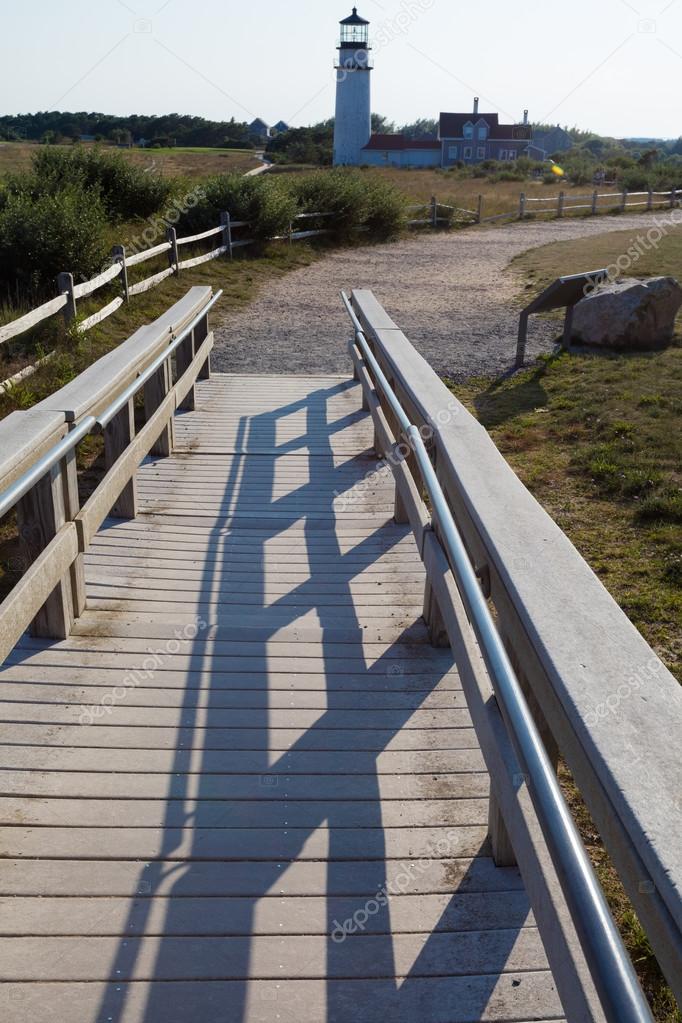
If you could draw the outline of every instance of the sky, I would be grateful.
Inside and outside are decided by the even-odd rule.
[[[29,3],[0,0],[0,113],[34,112],[38,110],[98,111],[117,115],[179,112],[216,120],[265,118],[270,124],[282,119],[293,125],[307,125],[334,115],[334,69],[339,21],[350,13],[351,0],[33,0]],[[573,0],[569,3],[548,3],[537,0],[359,0],[359,12],[370,21],[374,39],[373,110],[400,124],[448,111],[471,110],[474,95],[480,96],[482,110],[498,111],[504,120],[520,120],[526,107],[532,120],[579,127],[612,136],[675,137],[682,135],[682,0]]]

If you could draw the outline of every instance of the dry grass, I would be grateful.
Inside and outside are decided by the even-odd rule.
[[[120,152],[133,163],[165,176],[179,176],[195,179],[228,172],[247,172],[260,164],[253,152],[239,150],[190,148],[160,149],[117,149],[107,146],[107,152]],[[6,174],[30,170],[33,155],[40,148],[37,143],[0,143],[0,178]],[[58,148],[71,149],[71,146]],[[92,144],[83,144],[89,148]]]

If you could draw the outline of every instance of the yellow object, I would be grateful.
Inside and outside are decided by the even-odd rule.
[[[556,164],[553,164],[551,170],[557,176],[562,177],[566,174],[561,167]]]

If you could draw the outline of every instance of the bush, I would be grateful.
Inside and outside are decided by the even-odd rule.
[[[368,211],[365,218],[365,224],[369,229],[370,237],[383,239],[387,239],[397,236],[405,226],[406,216],[406,201],[403,195],[388,182],[378,179],[367,181],[368,193]]]
[[[182,215],[178,227],[179,233],[200,231],[218,225],[222,212],[229,212],[233,220],[241,220],[250,222],[249,235],[258,239],[264,239],[285,233],[297,211],[295,199],[287,189],[276,180],[270,181],[260,177],[245,178],[235,174],[211,177],[203,185],[203,198],[195,207]]]
[[[315,212],[332,213],[333,217],[325,218],[324,226],[330,230],[338,239],[346,239],[364,223],[369,213],[369,180],[366,176],[342,168],[327,173],[321,172],[292,181],[289,186],[300,213],[311,213]]]
[[[10,194],[0,212],[0,279],[21,293],[53,296],[56,276],[63,271],[71,272],[76,277],[90,278],[102,269],[108,254],[106,214],[99,196],[72,185],[55,194],[44,194],[34,198],[26,193]]]
[[[158,211],[170,199],[174,184],[156,174],[148,173],[131,163],[120,153],[105,153],[98,149],[84,150],[78,147],[70,151],[44,147],[33,158],[33,177],[26,178],[23,187],[28,187],[34,195],[55,194],[69,186],[96,192],[100,197],[105,210],[112,219],[129,219],[135,217],[147,217]]]

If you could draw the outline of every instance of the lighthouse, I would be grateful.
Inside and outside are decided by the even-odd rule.
[[[371,138],[371,103],[369,22],[358,15],[357,8],[353,7],[352,15],[340,22],[341,32],[338,50],[336,105],[334,140],[334,165],[358,165],[362,163],[362,151]]]

